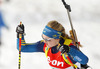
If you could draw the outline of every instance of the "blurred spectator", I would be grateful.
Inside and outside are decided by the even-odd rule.
[[[4,23],[1,11],[1,2],[2,4],[1,0],[0,1],[0,47],[1,45],[1,33],[2,27],[4,27],[8,29],[8,26]]]

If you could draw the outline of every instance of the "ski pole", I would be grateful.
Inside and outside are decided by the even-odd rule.
[[[62,1],[67,11],[69,20],[70,22],[71,27],[74,39],[74,44],[79,50],[79,47],[77,37],[76,33],[73,27],[71,17],[69,12],[71,12],[71,10],[70,5],[66,4],[67,3],[63,0]]]
[[[22,34],[19,34],[19,60],[18,69],[21,69],[21,44]],[[20,22],[20,25],[22,25],[22,22]]]

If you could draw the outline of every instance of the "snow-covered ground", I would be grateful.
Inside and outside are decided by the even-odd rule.
[[[2,12],[4,16],[4,19],[6,23],[9,27],[9,30],[7,30],[4,28],[3,27],[2,34],[2,41],[3,43],[1,47],[0,48],[0,69],[18,69],[18,55],[19,57],[18,51],[16,48],[16,34],[15,29],[16,31],[16,27],[22,20],[22,22],[25,26],[25,30],[26,34],[25,38],[26,42],[30,43],[38,41],[42,39],[41,37],[42,31],[44,27],[47,23],[48,21],[55,20],[59,21],[65,27],[67,34],[70,29],[70,27],[67,15],[66,10],[63,5],[61,1],[62,0],[10,0],[10,2],[5,2],[7,1],[3,0],[2,7],[1,5]],[[98,0],[88,0],[80,1],[81,0],[70,1],[66,0],[67,3],[71,5],[72,10],[71,15],[73,24],[77,34],[79,40],[83,46],[83,48],[81,48],[82,52],[83,52],[89,57],[89,61],[88,64],[94,69],[99,69],[100,55],[100,48],[99,44],[100,38],[100,22],[99,18],[100,14],[99,3],[100,1]],[[45,54],[43,53],[22,53],[21,64],[21,69],[41,69],[39,68],[46,69],[51,69],[46,60]]]

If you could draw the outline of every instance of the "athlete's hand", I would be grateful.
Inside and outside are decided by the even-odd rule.
[[[24,25],[22,24],[20,25],[18,25],[16,29],[16,32],[19,34],[23,34],[24,32]]]
[[[91,69],[91,67],[86,64],[84,65],[81,64],[81,68],[84,69]]]
[[[68,53],[70,49],[70,47],[66,45],[62,45],[64,46],[59,46],[58,50],[61,51],[62,55],[64,53]]]
[[[16,30],[17,34],[17,38],[19,38],[19,34],[25,34],[24,31],[24,26],[25,25],[21,24],[17,26]]]

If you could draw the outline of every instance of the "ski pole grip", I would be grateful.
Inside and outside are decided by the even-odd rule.
[[[66,4],[67,3],[63,0],[62,0],[63,4],[64,4],[65,8],[69,10],[69,12],[71,12],[71,8],[70,5]]]

